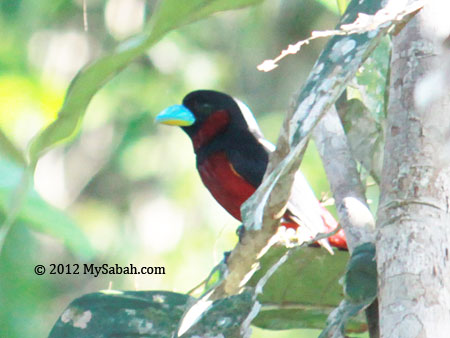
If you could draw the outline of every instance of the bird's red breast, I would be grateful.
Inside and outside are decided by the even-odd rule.
[[[201,178],[204,184],[219,204],[223,207],[234,217],[239,220],[241,220],[240,206],[253,194],[256,189],[236,172],[231,163],[228,159],[225,152],[221,152],[217,152],[207,157],[202,163],[198,165],[198,170]]]

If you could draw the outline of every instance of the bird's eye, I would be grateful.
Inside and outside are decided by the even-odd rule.
[[[203,102],[198,104],[198,111],[202,113],[203,114],[210,114],[213,110],[213,106],[212,104]]]

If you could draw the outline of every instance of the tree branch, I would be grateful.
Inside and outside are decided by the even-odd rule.
[[[340,224],[343,228],[346,235],[347,243],[351,254],[356,247],[368,242],[374,243],[375,239],[374,235],[375,221],[366,201],[364,187],[360,180],[360,176],[357,170],[356,163],[352,155],[342,124],[334,106],[322,119],[316,127],[313,133],[313,136],[324,166],[333,194],[339,216]],[[376,300],[366,309],[366,316],[369,327],[370,337],[375,338],[379,337],[378,303]]]
[[[349,146],[347,140],[343,127],[334,107],[333,106],[327,114],[321,120],[314,131],[313,136],[322,159],[333,194],[341,225],[345,232],[350,252],[356,247],[364,243],[375,241],[374,233],[375,225],[375,221],[373,216],[366,201],[364,185],[361,183],[359,174]]]

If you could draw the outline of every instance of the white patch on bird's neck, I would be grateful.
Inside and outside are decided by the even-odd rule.
[[[260,128],[249,107],[244,103],[238,99],[234,98],[234,99],[238,106],[246,122],[249,129],[256,137],[259,143],[260,143],[265,147],[267,151],[272,152],[277,148],[269,141],[265,139],[263,134]]]
[[[264,137],[251,111],[247,105],[241,101],[235,98],[234,99],[235,101],[239,107],[240,110],[247,124],[250,131],[258,136]]]

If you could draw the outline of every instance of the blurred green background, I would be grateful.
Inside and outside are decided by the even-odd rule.
[[[59,315],[70,301],[86,293],[108,288],[134,290],[167,290],[185,293],[204,279],[226,250],[232,249],[237,239],[234,230],[239,224],[218,205],[203,186],[195,169],[195,160],[189,138],[178,128],[154,125],[153,118],[166,106],[179,103],[185,94],[196,89],[216,89],[240,98],[251,107],[267,138],[275,143],[282,120],[295,92],[299,90],[321,49],[326,41],[316,41],[301,50],[300,54],[287,57],[276,70],[266,74],[256,70],[256,66],[266,59],[275,57],[290,44],[307,37],[310,31],[333,28],[339,17],[321,1],[297,0],[267,0],[261,6],[223,13],[174,31],[111,80],[93,99],[76,138],[46,154],[39,162],[34,177],[34,187],[44,201],[56,209],[38,207],[16,222],[9,233],[0,256],[0,337],[45,337]],[[154,10],[155,0],[86,0],[86,23],[81,0],[1,0],[0,5],[1,40],[0,45],[0,129],[23,151],[36,133],[55,118],[70,82],[83,65],[113,49],[121,41],[140,31]],[[37,265],[87,263],[144,266],[165,266],[166,275],[131,276],[35,275],[33,269]],[[318,155],[311,143],[302,165],[302,169],[319,197],[329,190]],[[15,183],[20,171],[4,159],[0,159],[2,199]],[[93,254],[75,243],[83,236],[76,231],[66,234],[66,243],[52,235],[70,223],[69,216],[92,244]],[[319,331],[305,330],[277,332],[255,329],[253,337],[316,337]],[[7,211],[4,206],[0,215],[3,219]]]

